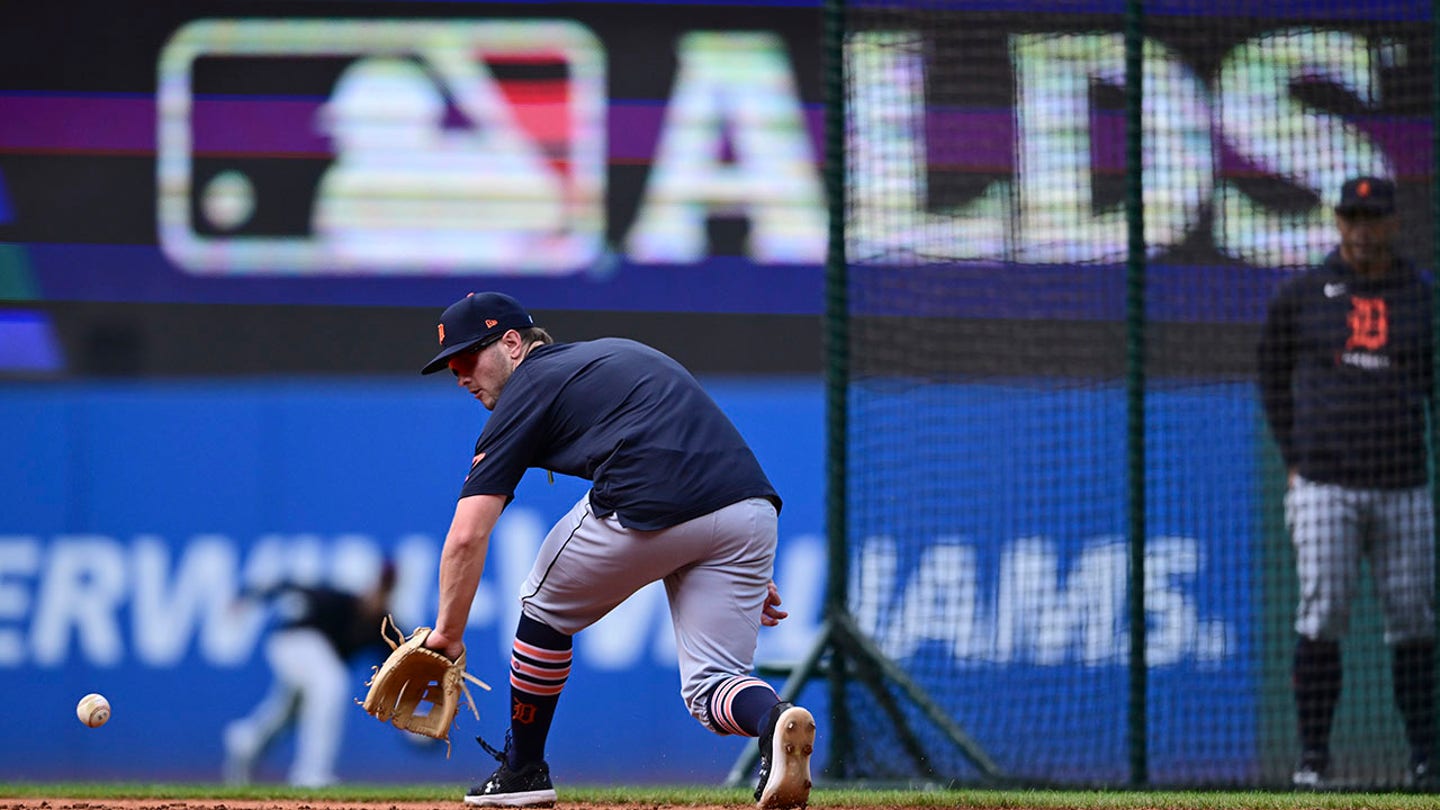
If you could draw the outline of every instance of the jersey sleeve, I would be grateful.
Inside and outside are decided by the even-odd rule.
[[[1259,392],[1267,422],[1288,468],[1294,465],[1292,436],[1294,403],[1292,380],[1298,348],[1296,284],[1288,284],[1270,302],[1257,350],[1257,364]]]
[[[1434,323],[1433,318],[1423,317],[1421,321],[1422,340],[1421,338],[1420,388],[1422,395],[1427,401],[1432,420],[1438,408],[1433,395],[1435,380],[1435,370]],[[1423,294],[1421,301],[1432,301],[1434,293],[1434,280],[1423,280],[1420,286]]]
[[[503,495],[509,500],[527,468],[534,465],[545,443],[548,407],[548,401],[532,397],[532,387],[514,377],[497,404],[477,441],[470,469],[460,493],[461,498],[482,494]]]

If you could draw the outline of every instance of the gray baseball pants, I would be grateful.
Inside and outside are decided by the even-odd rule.
[[[751,672],[767,585],[772,577],[778,530],[776,507],[766,498],[751,498],[666,529],[646,532],[625,528],[616,516],[596,517],[586,494],[548,534],[520,594],[524,614],[570,636],[593,624],[642,587],[654,581],[663,581],[668,598],[679,661],[682,696],[691,714],[706,727],[723,734],[711,723],[705,698],[720,681]]]
[[[1313,640],[1337,641],[1347,632],[1351,603],[1358,590],[1362,559],[1368,559],[1384,615],[1385,643],[1393,645],[1434,637],[1434,574],[1433,507],[1428,487],[1401,489],[1354,489],[1311,481],[1298,476],[1285,497],[1285,516],[1295,550],[1300,595],[1295,626],[1296,633]]]

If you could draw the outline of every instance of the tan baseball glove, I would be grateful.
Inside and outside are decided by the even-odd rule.
[[[491,687],[465,671],[465,651],[454,661],[437,651],[424,647],[424,643],[433,628],[419,627],[406,639],[388,615],[381,623],[381,634],[393,651],[365,684],[369,690],[362,704],[365,711],[383,722],[390,722],[398,728],[429,737],[446,741],[449,756],[449,736],[462,695],[477,719],[479,715],[466,680],[488,691]],[[386,632],[387,625],[394,633],[394,639]]]

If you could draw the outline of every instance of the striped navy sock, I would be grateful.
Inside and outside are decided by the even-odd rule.
[[[742,736],[758,737],[768,713],[779,701],[774,689],[765,681],[751,676],[734,676],[722,682],[711,691],[708,703],[709,714],[715,727],[725,733]]]
[[[569,675],[572,659],[573,638],[535,620],[522,615],[513,644],[510,681],[512,706],[510,747],[508,753],[508,764],[513,769],[544,759],[545,746],[560,694]]]

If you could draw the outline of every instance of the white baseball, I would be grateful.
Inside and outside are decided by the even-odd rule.
[[[95,728],[102,726],[110,720],[111,710],[109,702],[104,696],[97,693],[91,693],[84,696],[77,705],[76,714],[80,721],[88,727]]]

